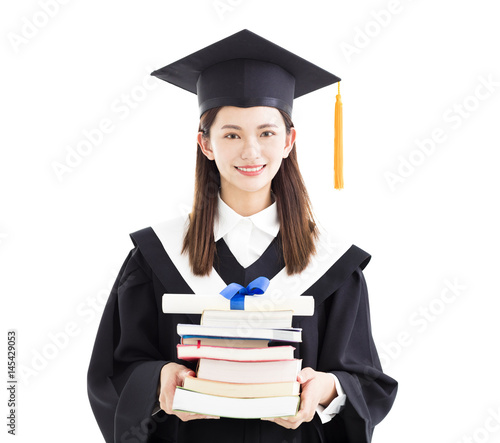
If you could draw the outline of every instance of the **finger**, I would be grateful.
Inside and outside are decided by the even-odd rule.
[[[207,415],[195,414],[191,414],[189,418],[190,420],[205,419],[220,419],[220,417],[218,416]]]
[[[320,386],[316,382],[309,379],[307,383],[302,385],[302,389],[300,397],[300,405],[298,413],[296,413],[308,418],[309,419],[305,421],[309,421],[311,416],[314,415],[317,406],[322,392]],[[315,379],[317,374],[315,374]]]
[[[303,420],[294,420],[288,419],[281,417],[277,417],[272,420],[272,421],[281,426],[288,429],[296,429],[301,425],[302,421]]]
[[[315,405],[312,405],[310,401],[303,401],[301,398],[301,405],[299,410],[294,416],[284,417],[280,417],[284,420],[292,424],[299,423],[308,422],[312,420],[316,411]]]
[[[304,414],[300,411],[299,411],[293,416],[274,417],[262,418],[262,420],[273,421],[282,424],[287,424],[290,426],[304,421]]]
[[[303,384],[315,377],[316,371],[309,367],[307,367],[302,369],[299,373],[297,377],[297,380],[302,384]]]
[[[219,416],[215,416],[203,414],[191,413],[178,411],[174,411],[173,414],[179,417],[182,421],[186,421],[202,419],[217,419],[221,418]]]
[[[180,373],[178,379],[178,383],[179,385],[183,385],[184,381],[187,376],[191,376],[193,377],[196,375],[195,372],[190,369],[186,368],[186,370]]]

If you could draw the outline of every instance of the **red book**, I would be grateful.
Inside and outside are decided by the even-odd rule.
[[[290,346],[277,346],[257,348],[245,348],[231,347],[187,345],[179,344],[177,347],[177,354],[179,359],[188,360],[193,360],[202,358],[206,358],[220,360],[245,361],[264,361],[287,360],[293,359],[294,347]]]

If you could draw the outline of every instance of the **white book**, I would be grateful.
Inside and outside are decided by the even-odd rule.
[[[301,338],[302,328],[285,328],[281,329],[263,328],[239,327],[236,328],[226,327],[209,326],[193,324],[177,324],[177,333],[182,337],[189,336],[225,337],[241,338],[266,339],[279,341],[296,342],[302,342]]]
[[[184,345],[210,346],[225,347],[250,348],[260,348],[267,347],[269,343],[269,340],[259,339],[238,339],[227,337],[208,337],[186,336],[181,337],[181,344]]]
[[[172,406],[173,410],[197,413],[222,417],[248,419],[256,419],[268,417],[276,417],[291,416],[295,415],[299,407],[300,401],[300,396],[288,396],[257,398],[234,398],[205,394],[177,387],[175,393]]]
[[[212,395],[237,398],[254,398],[267,397],[292,396],[300,394],[300,383],[296,381],[284,382],[260,383],[236,383],[224,382],[202,379],[196,377],[188,376],[184,379],[183,388],[189,390]]]

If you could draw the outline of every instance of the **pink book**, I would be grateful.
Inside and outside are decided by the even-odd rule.
[[[188,360],[193,360],[202,358],[206,358],[218,360],[245,361],[253,361],[257,362],[262,361],[289,360],[293,359],[294,347],[290,346],[277,346],[257,348],[219,347],[221,346],[186,345],[180,344],[177,347],[177,354],[179,359]]]
[[[267,383],[297,381],[297,376],[301,369],[302,360],[298,359],[292,359],[276,361],[245,362],[239,361],[220,360],[201,358],[198,364],[197,377],[203,379],[236,383]]]

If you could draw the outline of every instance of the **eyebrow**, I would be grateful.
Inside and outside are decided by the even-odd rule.
[[[227,129],[242,130],[242,128],[240,126],[229,124],[222,126],[221,129]],[[262,129],[270,127],[277,128],[278,128],[278,126],[274,124],[270,123],[266,123],[258,126],[257,129]]]

